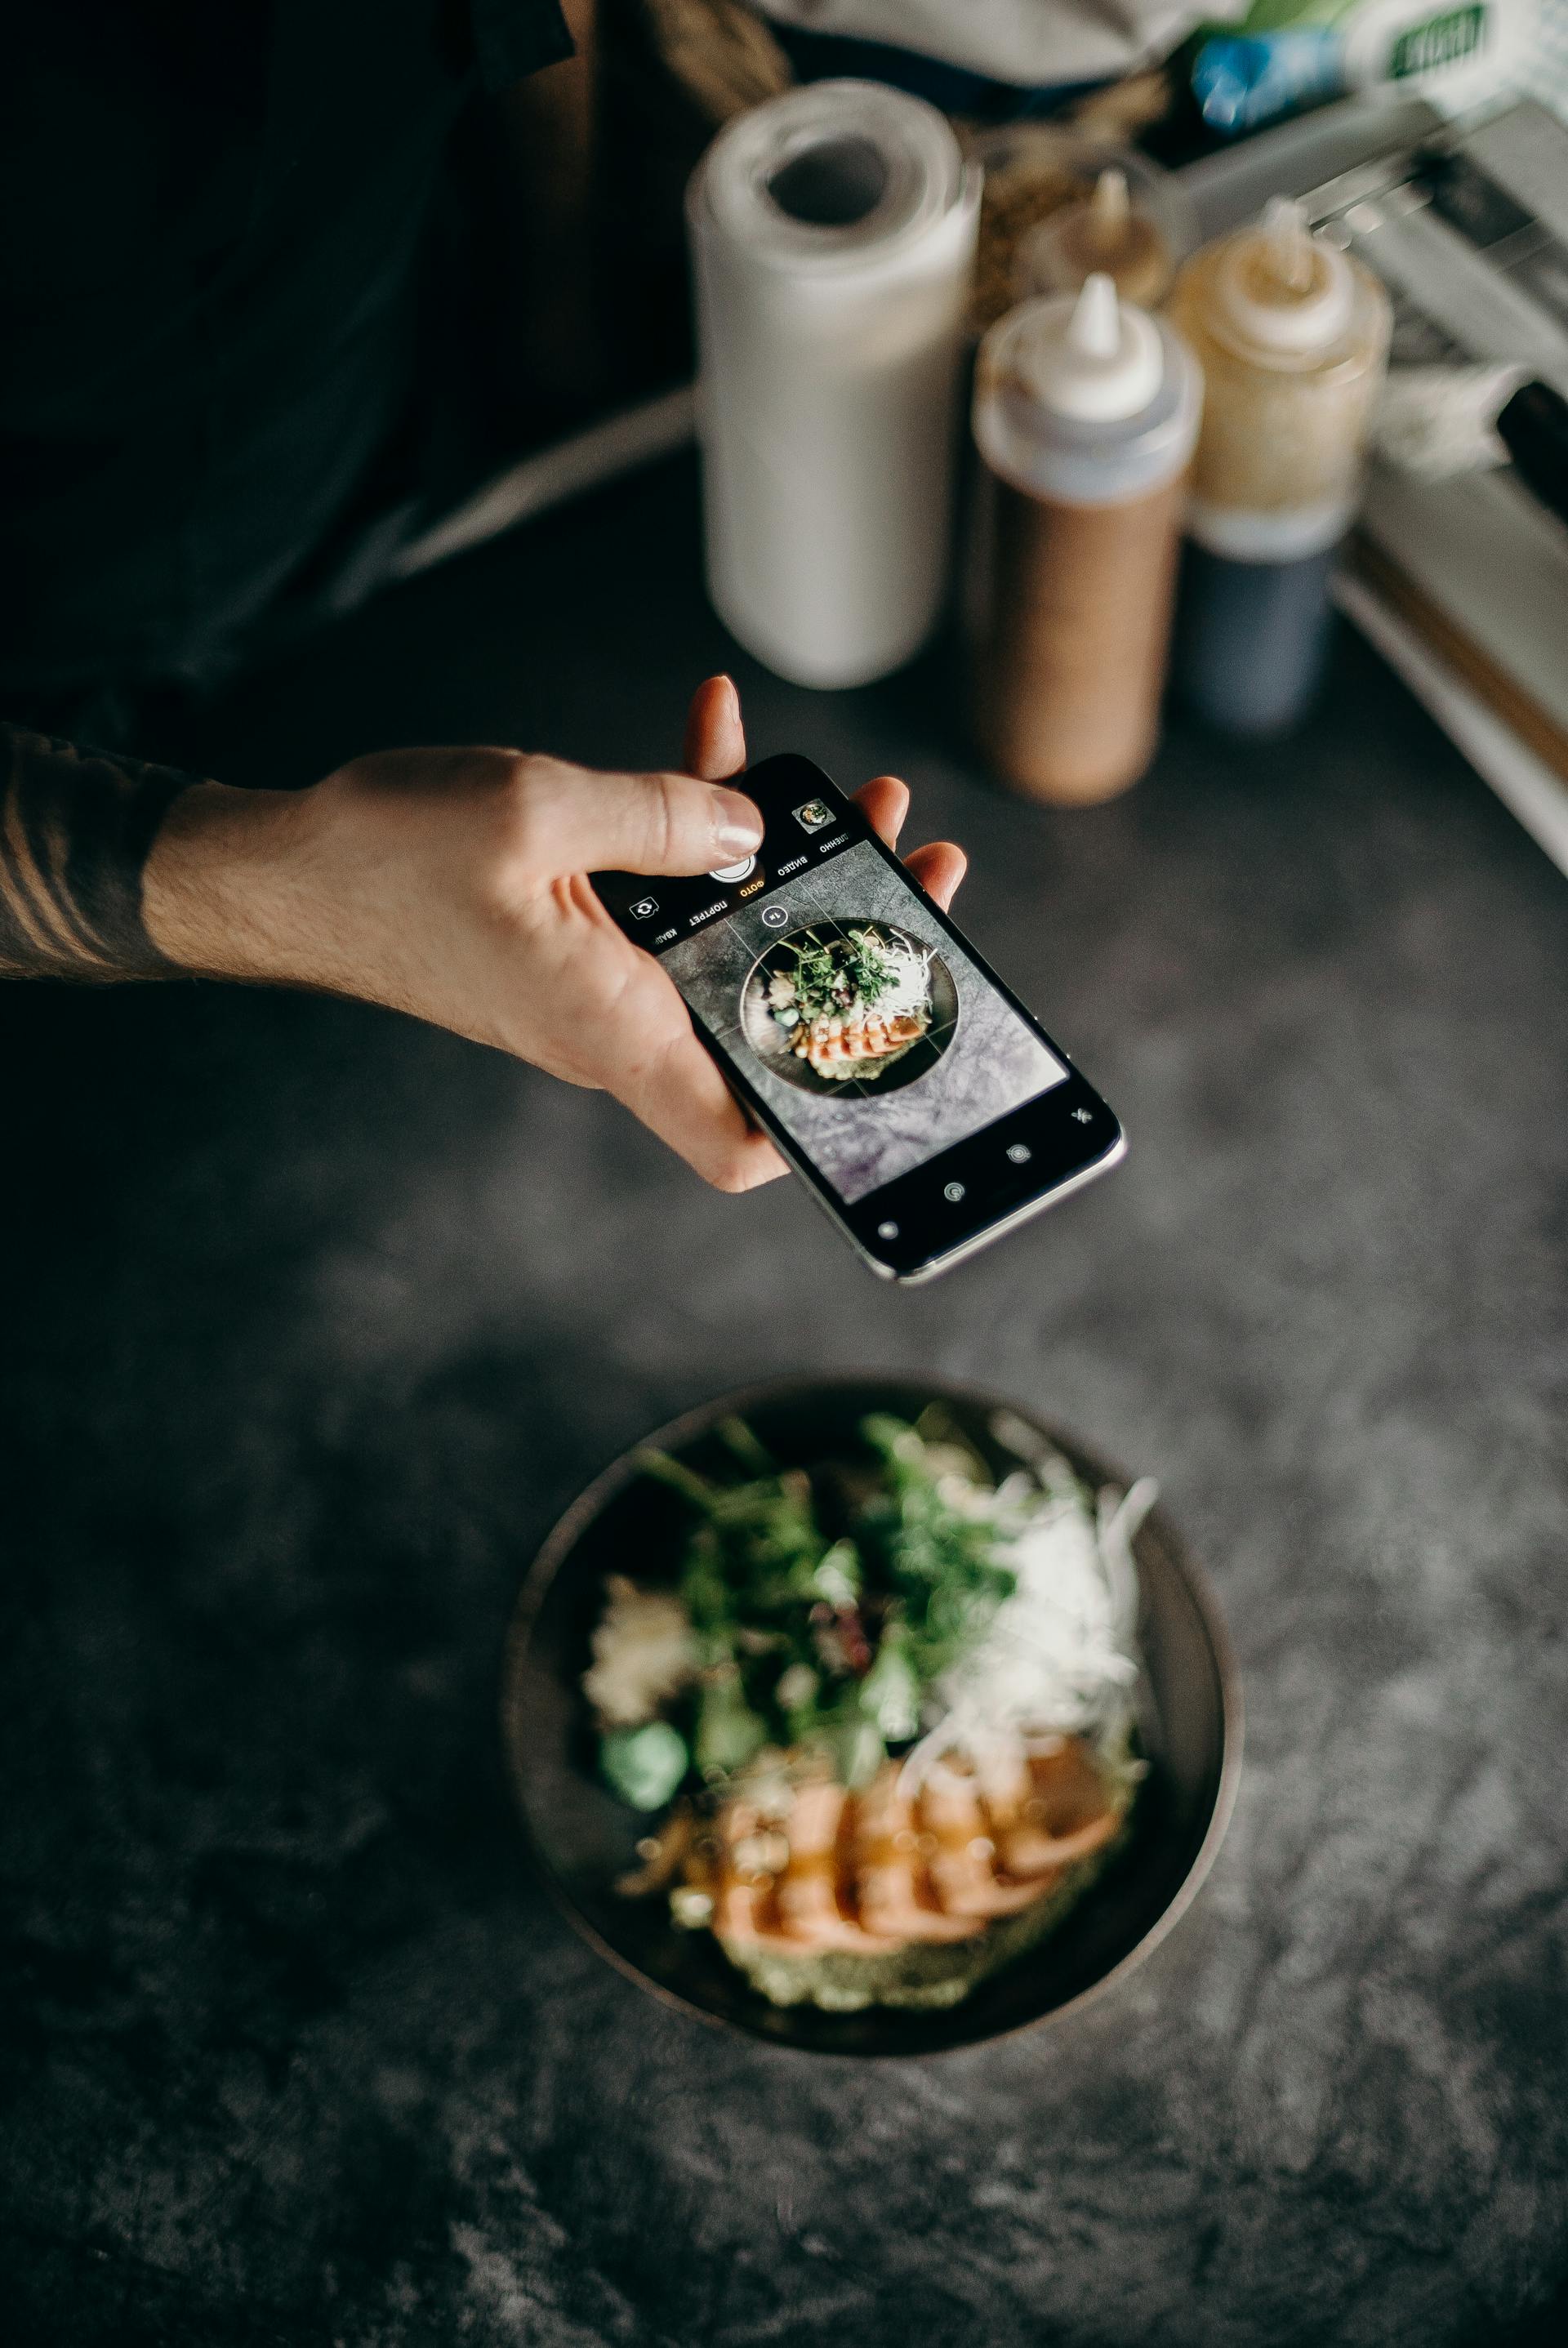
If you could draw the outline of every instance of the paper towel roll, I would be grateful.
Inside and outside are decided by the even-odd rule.
[[[946,588],[965,310],[975,245],[981,174],[966,167],[947,119],[925,102],[880,85],[843,79],[796,88],[738,118],[717,138],[693,178],[688,199],[698,322],[699,402],[709,592],[720,615],[743,645],[786,679],[815,686],[852,686],[888,673],[917,650],[936,619]]]

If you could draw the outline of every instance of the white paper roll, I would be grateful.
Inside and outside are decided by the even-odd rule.
[[[947,119],[925,102],[878,84],[844,80],[798,88],[739,118],[718,135],[693,178],[688,201],[698,321],[699,401],[709,594],[739,643],[783,677],[812,686],[851,686],[887,674],[916,651],[936,620],[946,586],[965,314],[977,230],[981,174],[966,167]]]

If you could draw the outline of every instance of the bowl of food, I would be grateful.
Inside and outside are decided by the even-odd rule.
[[[846,1084],[889,1093],[929,1073],[955,1034],[958,1014],[956,982],[936,949],[892,923],[869,921],[802,926],[770,942],[749,972],[741,993],[741,1025],[748,1041],[766,1066],[787,1082],[819,1095],[842,1094]]]
[[[501,1724],[524,1827],[536,1863],[571,1921],[611,1962],[666,2001],[777,2044],[841,2054],[925,2054],[977,2042],[1065,2013],[1147,1955],[1195,1896],[1228,1824],[1240,1763],[1242,1704],[1214,1595],[1143,1483],[1130,1483],[1013,1404],[929,1378],[864,1377],[779,1383],[717,1399],[664,1428],[607,1468],[557,1523],[525,1581],[508,1642]]]

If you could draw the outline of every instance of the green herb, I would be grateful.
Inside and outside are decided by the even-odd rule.
[[[754,1757],[769,1739],[766,1723],[748,1704],[738,1670],[720,1668],[705,1680],[700,1689],[693,1757],[699,1773],[707,1779],[730,1775]]]
[[[859,1707],[875,1725],[882,1738],[890,1745],[911,1740],[919,1733],[921,1683],[908,1650],[908,1633],[903,1622],[894,1620],[885,1631],[874,1662],[859,1687]]]
[[[789,974],[793,984],[793,1006],[807,1022],[823,1015],[841,1014],[858,1002],[869,1008],[895,983],[894,969],[875,937],[867,931],[852,931],[845,937],[824,942],[811,934],[810,942],[793,946],[794,968]]]
[[[690,1761],[686,1743],[672,1725],[657,1720],[640,1727],[610,1732],[601,1739],[600,1758],[602,1772],[614,1791],[633,1807],[645,1812],[658,1809],[670,1800],[687,1771]]]
[[[676,1494],[691,1513],[676,1588],[697,1643],[697,1678],[670,1702],[672,1720],[603,1738],[604,1774],[639,1807],[655,1783],[666,1799],[688,1764],[711,1783],[727,1778],[768,1748],[817,1747],[846,1785],[863,1785],[887,1756],[921,1734],[923,1699],[934,1679],[984,1634],[1016,1579],[997,1555],[1006,1541],[991,1512],[965,1506],[969,1488],[990,1489],[984,1462],[956,1448],[948,1430],[873,1416],[858,1431],[874,1468],[812,1478],[799,1468],[779,1468],[748,1426],[728,1421],[717,1432],[741,1478],[723,1481],[655,1452],[643,1455],[644,1471]],[[645,1749],[636,1743],[657,1729],[664,1740]],[[665,1782],[679,1751],[676,1780]]]
[[[845,958],[847,969],[853,980],[855,991],[865,1004],[871,1007],[894,983],[894,971],[877,942],[867,932],[858,931],[851,932],[851,945]]]
[[[883,1575],[897,1597],[909,1660],[923,1687],[985,1634],[997,1608],[1016,1587],[1016,1575],[996,1559],[997,1533],[994,1522],[963,1513],[944,1492],[920,1432],[892,1417],[876,1416],[863,1421],[861,1433],[882,1457],[883,1483],[862,1512],[859,1538],[870,1570]]]

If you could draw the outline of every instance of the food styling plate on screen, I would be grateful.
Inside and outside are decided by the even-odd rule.
[[[741,990],[740,1020],[748,1042],[766,1067],[783,1080],[817,1096],[871,1098],[902,1088],[929,1073],[954,1037],[959,1012],[957,987],[949,969],[934,948],[892,923],[872,919],[803,924],[769,943],[754,965]]]
[[[610,1465],[556,1524],[527,1576],[508,1637],[502,1730],[527,1837],[547,1883],[573,1925],[624,1972],[669,2003],[779,2045],[838,2054],[921,2054],[978,2043],[1065,2014],[1147,1956],[1196,1896],[1228,1826],[1240,1769],[1243,1712],[1235,1668],[1213,1591],[1149,1494],[1001,1397],[937,1380],[867,1376],[782,1381],[720,1397],[682,1416]],[[1022,1786],[1042,1798],[1015,1803],[993,1784],[1005,1744],[953,1742],[995,1690],[976,1657],[1018,1654],[1017,1613],[1001,1615],[995,1644],[942,1645],[961,1609],[1032,1604],[1070,1587],[1086,1594],[1088,1648],[1068,1651],[1059,1704],[1099,1678],[1105,1703],[1081,1734],[1035,1737]],[[671,1663],[670,1624],[714,1586],[692,1567],[694,1524],[713,1524],[711,1495],[744,1487],[717,1539],[733,1545],[740,1512],[762,1506],[768,1559],[782,1558],[801,1521],[817,1539],[787,1568],[826,1594],[785,1612],[823,1664],[816,1675],[748,1618],[735,1633],[739,1664]],[[877,1595],[878,1525],[923,1525],[944,1515],[957,1586],[937,1574],[925,1611],[906,1575],[925,1570],[902,1529],[885,1552],[906,1577],[896,1604]],[[1014,1564],[995,1586],[965,1523],[1007,1511],[1047,1548],[1006,1547]],[[899,1672],[952,1652],[955,1674],[925,1681],[917,1724]],[[671,1684],[689,1674],[652,1733],[605,1724],[647,1713],[649,1685]],[[631,1607],[643,1643],[605,1645],[611,1606]],[[784,1715],[808,1741],[788,1745],[785,1791],[769,1793]],[[982,1786],[994,1837],[951,1827]],[[766,1713],[776,1738],[748,1759],[736,1732]],[[918,1924],[900,1926],[908,1892],[919,1869]],[[857,2003],[872,1979],[903,2003]],[[779,1588],[769,1564],[757,1603]]]

